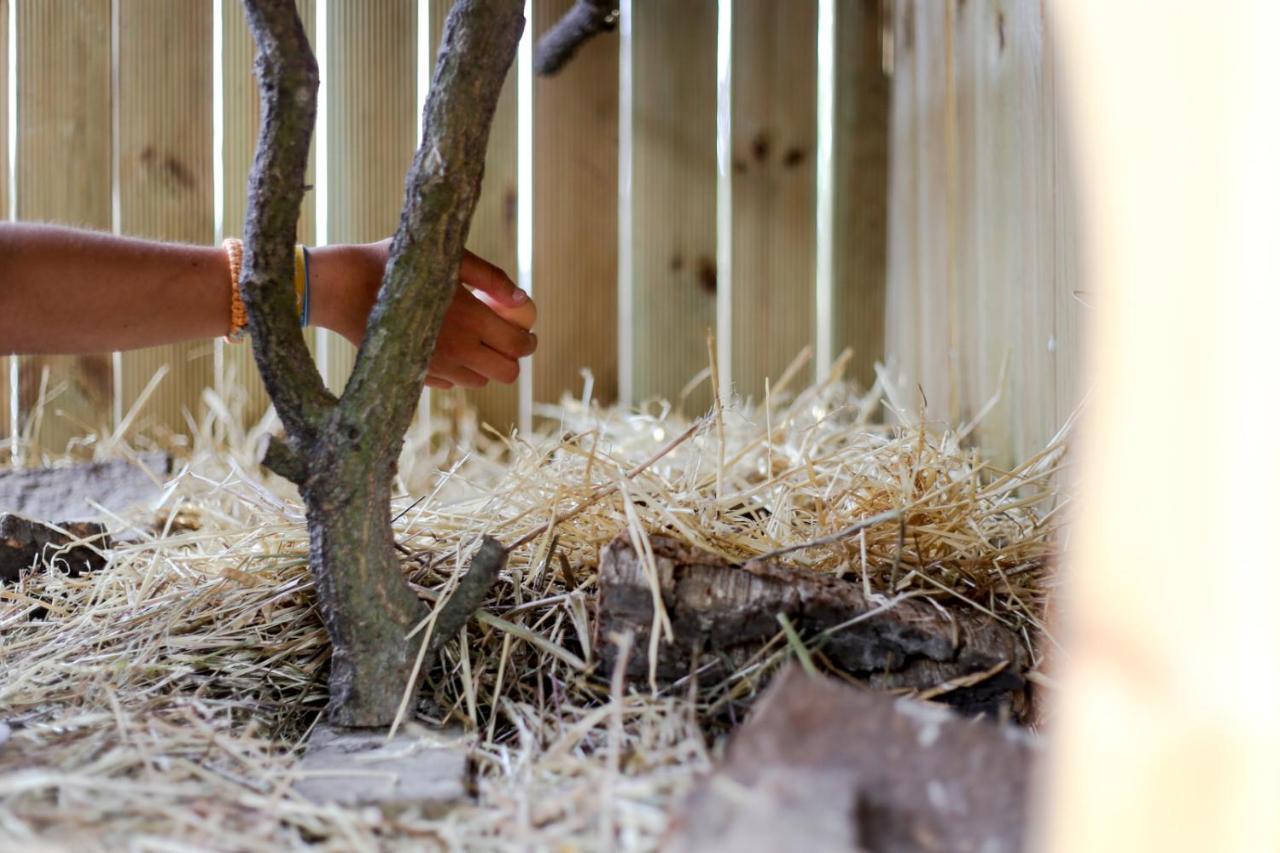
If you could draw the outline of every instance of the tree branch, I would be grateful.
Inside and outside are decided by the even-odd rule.
[[[309,445],[335,398],[329,394],[302,337],[296,313],[293,277],[296,226],[305,189],[305,170],[315,119],[319,78],[318,69],[293,0],[243,0],[257,49],[255,67],[261,98],[262,123],[251,172],[244,236],[245,251],[241,277],[241,290],[247,312],[255,359],[275,407],[290,435],[304,446]]]
[[[270,435],[259,448],[259,463],[268,469],[296,485],[301,486],[306,480],[306,465],[304,459],[292,450],[285,441],[274,435]]]
[[[444,315],[453,295],[464,245],[480,190],[490,126],[502,85],[513,61],[524,25],[522,0],[456,0],[446,20],[430,93],[424,108],[423,136],[406,179],[406,202],[379,293],[349,382],[340,402],[342,425],[362,431],[361,442],[395,458],[413,415]]]
[[[534,62],[534,68],[539,75],[550,76],[556,74],[575,54],[582,45],[601,32],[614,30],[620,9],[617,0],[578,0],[572,8],[538,40]]]
[[[466,573],[437,615],[426,659],[430,663],[444,646],[457,635],[481,606],[507,561],[508,551],[498,540],[485,536],[479,549],[473,557]]]

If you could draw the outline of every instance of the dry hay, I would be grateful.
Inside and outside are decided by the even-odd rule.
[[[393,849],[440,845],[470,848],[652,848],[664,826],[665,808],[707,764],[719,725],[733,720],[793,648],[783,633],[748,666],[717,684],[679,685],[664,693],[612,683],[596,672],[589,620],[599,549],[619,531],[665,531],[736,560],[808,543],[785,558],[817,572],[846,572],[891,603],[903,596],[926,596],[941,608],[978,607],[1018,630],[1033,647],[1049,586],[1045,565],[1059,512],[1050,485],[1064,451],[1060,440],[1013,472],[995,471],[962,445],[963,433],[873,424],[891,403],[880,386],[862,397],[834,381],[787,398],[780,387],[767,407],[736,403],[692,425],[656,405],[638,414],[569,402],[542,412],[548,425],[540,437],[487,438],[460,409],[437,417],[408,442],[404,478],[415,499],[398,499],[396,524],[409,578],[426,601],[444,597],[482,533],[530,543],[516,550],[488,605],[430,675],[430,694],[405,725],[460,720],[470,730],[479,772],[478,802],[436,820],[306,803],[290,792],[297,750],[325,703],[326,639],[317,617],[306,567],[304,516],[283,483],[258,475],[250,451],[264,424],[248,435],[213,396],[192,459],[172,481],[156,513],[115,521],[123,536],[106,570],[74,579],[60,572],[35,573],[0,592],[0,778],[0,842],[33,846],[41,842],[83,849]],[[888,511],[890,519],[852,536],[834,535],[854,521]],[[540,533],[550,520],[576,509],[579,513]]]

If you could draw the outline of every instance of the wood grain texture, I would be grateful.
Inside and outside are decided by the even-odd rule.
[[[881,58],[882,0],[846,0],[835,5],[833,169],[833,267],[832,271],[833,355],[852,347],[855,356],[847,375],[866,388],[875,381],[875,362],[883,359],[885,328],[885,272],[887,243],[889,100],[890,85]]]
[[[222,7],[222,55],[217,63],[223,86],[222,186],[214,189],[222,193],[223,207],[222,237],[239,236],[244,231],[248,177],[255,149],[259,124],[259,99],[253,72],[255,49],[241,2],[224,0]],[[223,348],[222,365],[224,375],[217,377],[217,387],[238,406],[247,426],[258,420],[271,404],[255,365],[250,342],[246,339],[240,344],[214,343]],[[298,226],[298,240],[309,245],[315,242],[315,195],[312,191],[305,198]],[[298,0],[299,13],[313,42],[315,34],[315,0]],[[314,156],[315,140],[313,136],[312,155],[308,171],[308,184],[314,184]],[[303,333],[314,349],[315,328]]]
[[[143,0],[116,0],[119,27],[118,162],[120,229],[124,234],[209,245],[214,237],[212,193],[212,10],[209,0],[190,0],[176,7]],[[196,412],[204,389],[213,384],[212,341],[165,346],[121,354],[121,411],[128,413],[158,370],[166,366],[169,372],[142,407],[134,427],[154,427],[186,433],[185,412]]]
[[[732,315],[730,379],[736,392],[762,399],[766,377],[777,379],[798,353],[814,341],[816,215],[815,211],[817,0],[796,0],[784,4],[766,0],[733,0],[731,109],[732,227]]]
[[[514,281],[517,270],[516,240],[517,236],[517,75],[513,64],[503,89],[491,128],[482,189],[473,218],[467,244],[468,250],[503,268]],[[480,419],[502,433],[508,433],[518,422],[518,393],[516,385],[491,384],[487,388],[464,392],[462,396],[475,407]],[[422,60],[434,63],[444,22],[454,0],[430,0],[430,47]]]
[[[1064,146],[1042,9],[1032,0],[952,0],[936,4],[905,0],[895,8],[895,68],[892,94],[889,281],[886,348],[900,370],[904,389],[919,389],[928,403],[926,417],[957,423],[975,417],[992,399],[999,399],[981,422],[974,439],[1002,467],[1038,453],[1074,406],[1077,392],[1072,378],[1078,345],[1074,301],[1077,271],[1069,169],[1056,166]],[[922,398],[914,393],[902,406],[913,416]]]
[[[18,219],[110,230],[112,221],[111,0],[17,0],[18,77],[16,198]],[[63,453],[71,439],[100,431],[110,423],[113,387],[110,352],[92,355],[23,357],[21,361],[19,404],[24,433],[30,436],[32,452]],[[41,406],[42,385],[47,396]]]
[[[707,333],[716,323],[716,58],[715,53],[717,13],[715,0],[640,0],[632,5],[631,37],[632,125],[631,228],[632,304],[620,308],[632,321],[631,383],[634,403],[657,397],[675,402],[682,388],[707,364]],[[710,385],[705,383],[687,400],[686,412],[703,412],[711,403]]]
[[[538,78],[534,84],[534,204],[533,289],[540,308],[539,350],[533,358],[534,402],[555,402],[566,392],[581,394],[583,367],[594,375],[594,398],[605,404],[617,396],[617,234],[618,38],[609,32],[585,44],[570,63],[553,78]],[[533,0],[534,37],[541,35],[571,6],[573,0]]]
[[[328,242],[333,243],[378,241],[390,237],[398,224],[405,197],[404,178],[417,143],[416,126],[422,105],[417,102],[417,3],[413,0],[329,0],[327,15],[327,67],[321,69],[321,97],[326,99],[328,114],[328,174],[320,178],[328,182]],[[355,348],[337,335],[326,334],[324,374],[332,391],[341,392],[354,362]]]

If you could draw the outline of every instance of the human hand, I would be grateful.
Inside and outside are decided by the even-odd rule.
[[[519,374],[518,358],[531,354],[537,345],[536,336],[529,331],[537,317],[534,302],[499,268],[466,251],[461,263],[460,280],[447,312],[428,367],[427,385],[434,388],[482,387],[491,380],[510,385]],[[374,304],[389,250],[389,240],[377,243],[330,246],[312,249],[312,299],[316,325],[335,331],[358,346],[364,335],[367,318]]]

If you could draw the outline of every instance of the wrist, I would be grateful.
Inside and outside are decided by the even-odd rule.
[[[369,246],[353,244],[318,247],[310,250],[311,324],[335,332],[356,344],[362,338],[368,314],[375,300],[382,273],[381,263]]]

